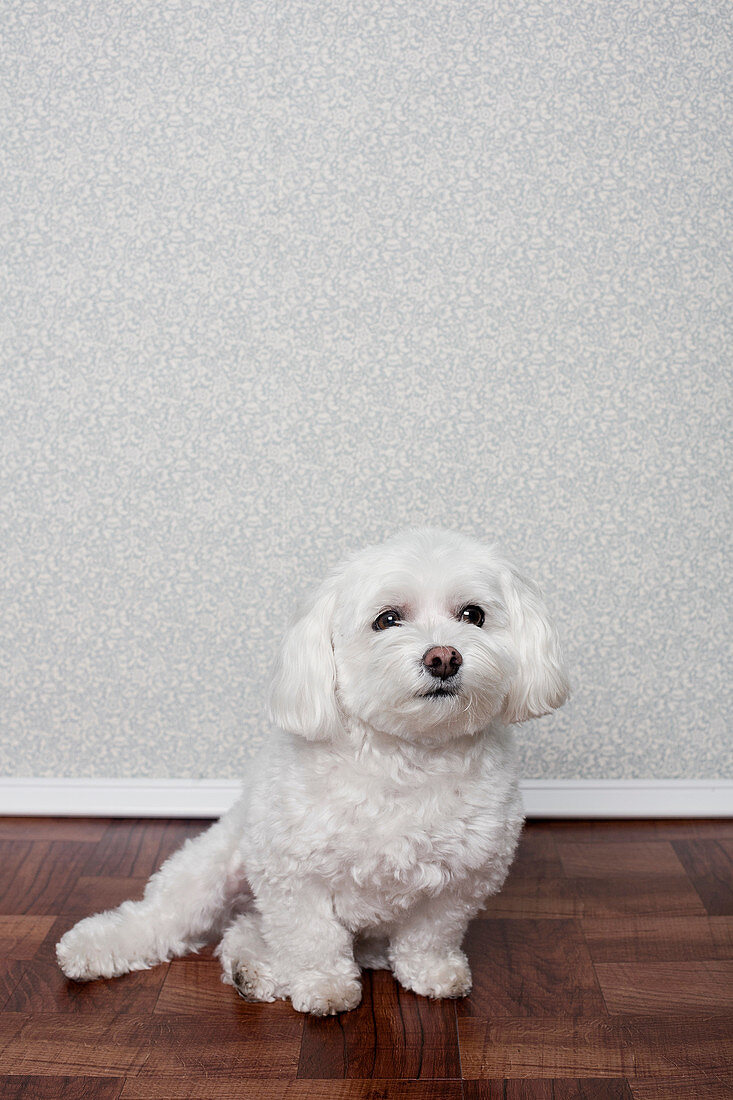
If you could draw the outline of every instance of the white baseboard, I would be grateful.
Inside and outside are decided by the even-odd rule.
[[[733,780],[524,780],[521,785],[527,817],[538,818],[691,818],[733,817]]]
[[[218,817],[232,805],[238,795],[239,785],[236,780],[55,778],[0,778],[0,815],[134,817]],[[523,780],[522,789],[527,816],[533,818],[664,818],[733,817],[733,780]]]
[[[238,780],[71,778],[0,778],[0,815],[43,816],[154,817],[215,818],[225,812],[236,800],[240,787]]]

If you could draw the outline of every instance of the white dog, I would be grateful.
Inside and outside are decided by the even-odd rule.
[[[467,925],[487,897],[500,889],[512,859],[523,819],[511,725],[548,712],[564,703],[569,691],[556,634],[537,588],[491,549],[472,539],[434,529],[417,529],[356,555],[333,573],[298,612],[285,637],[272,682],[270,710],[281,731],[260,755],[241,799],[217,824],[175,853],[149,881],[143,899],[80,921],[57,944],[58,960],[67,977],[82,980],[119,975],[195,950],[217,937],[224,977],[247,1000],[266,1001],[289,997],[295,1009],[323,1016],[354,1008],[361,1000],[360,967],[389,968],[404,987],[432,998],[459,997],[470,991],[471,975],[461,944]]]

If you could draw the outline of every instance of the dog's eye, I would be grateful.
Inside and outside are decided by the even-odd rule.
[[[482,609],[476,605],[468,605],[460,611],[458,617],[459,621],[469,623],[478,627],[482,627],[485,620],[485,615]]]
[[[376,631],[382,631],[400,624],[401,620],[400,613],[394,609],[389,609],[380,613],[380,614],[372,624],[372,628]]]

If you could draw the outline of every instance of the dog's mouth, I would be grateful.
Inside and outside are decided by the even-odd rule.
[[[445,698],[457,696],[459,692],[458,685],[450,686],[443,685],[432,690],[420,694],[421,698]]]

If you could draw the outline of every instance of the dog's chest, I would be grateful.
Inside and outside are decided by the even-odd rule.
[[[485,897],[499,865],[507,865],[522,820],[510,742],[497,737],[478,744],[476,753],[439,757],[432,772],[425,767],[376,767],[372,761],[345,758],[317,746],[299,756],[285,782],[262,785],[251,806],[245,847],[249,878],[257,892],[259,882],[289,884],[298,879],[317,881],[329,891],[340,919],[354,929],[389,923],[425,898],[436,897],[449,888],[467,900]]]
[[[443,789],[385,790],[379,798],[357,799],[343,800],[340,828],[324,853],[328,876],[343,908],[352,908],[356,914],[372,915],[385,920],[415,903],[418,896],[436,896],[450,884],[457,886],[484,865],[490,857],[490,822],[463,789],[449,787]]]

